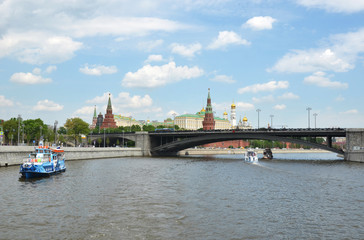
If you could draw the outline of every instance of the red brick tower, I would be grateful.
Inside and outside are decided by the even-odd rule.
[[[215,123],[212,108],[210,94],[210,87],[208,90],[207,106],[206,107],[205,116],[203,122],[203,130],[214,130],[215,128]]]
[[[111,103],[110,94],[109,95],[108,105],[107,107],[105,116],[103,120],[103,122],[101,126],[101,129],[106,128],[117,128],[116,123],[114,119],[114,116],[112,112],[112,107]]]

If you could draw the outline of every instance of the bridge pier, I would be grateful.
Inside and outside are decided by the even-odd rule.
[[[148,132],[135,132],[135,143],[137,148],[141,148],[143,156],[151,156],[151,140],[149,135]]]
[[[364,128],[351,128],[353,129],[348,128],[346,134],[346,145],[345,160],[352,161],[360,162],[364,162]]]

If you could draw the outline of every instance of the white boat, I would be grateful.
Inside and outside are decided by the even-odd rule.
[[[256,152],[252,150],[248,150],[245,154],[245,162],[253,163],[257,163],[258,161],[258,157]]]

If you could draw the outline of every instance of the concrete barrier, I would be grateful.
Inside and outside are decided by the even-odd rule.
[[[109,158],[128,157],[138,157],[143,156],[142,150],[139,148],[116,148],[112,147],[108,148],[88,148],[66,147],[62,149],[66,150],[65,151],[66,161],[76,160],[95,159]],[[27,158],[30,152],[34,151],[34,146],[0,146],[0,167],[15,165],[19,165],[22,163],[23,159]]]

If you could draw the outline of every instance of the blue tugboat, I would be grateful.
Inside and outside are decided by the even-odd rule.
[[[20,172],[22,175],[22,177],[29,178],[43,177],[62,172],[66,171],[65,161],[64,150],[59,148],[50,148],[47,146],[43,146],[41,143],[40,146],[36,147],[34,152],[30,153],[28,158],[25,159],[20,167]]]

